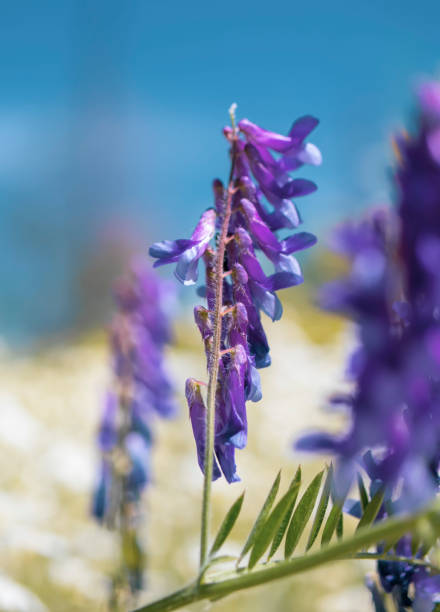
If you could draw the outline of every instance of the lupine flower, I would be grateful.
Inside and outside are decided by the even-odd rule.
[[[123,551],[132,550],[123,570],[133,591],[141,588],[142,580],[143,554],[136,535],[136,526],[140,496],[151,478],[150,457],[152,439],[151,427],[155,414],[164,417],[170,417],[175,411],[170,380],[164,368],[163,349],[171,338],[169,322],[169,306],[173,296],[173,290],[168,284],[156,278],[150,270],[138,263],[133,263],[130,277],[119,281],[115,289],[115,300],[118,310],[110,329],[110,343],[112,351],[112,382],[105,400],[98,436],[98,443],[102,456],[100,472],[93,498],[92,511],[97,520],[118,528],[121,534]]]
[[[280,241],[275,232],[281,229],[296,229],[301,220],[293,198],[301,197],[316,190],[315,183],[304,179],[292,179],[288,173],[306,163],[316,165],[322,163],[319,149],[304,140],[319,122],[308,115],[295,122],[287,137],[267,131],[245,119],[223,131],[230,145],[231,165],[230,181],[226,189],[218,178],[213,182],[214,208],[205,212],[190,240],[165,241],[154,244],[150,249],[150,255],[157,259],[155,266],[177,262],[176,277],[186,285],[197,281],[198,262],[203,261],[206,272],[206,285],[197,292],[207,298],[207,309],[198,305],[193,314],[203,339],[210,373],[213,359],[219,359],[218,383],[215,398],[215,457],[213,478],[219,477],[222,471],[229,483],[238,480],[235,463],[235,449],[243,449],[247,442],[246,401],[260,401],[262,395],[258,369],[270,365],[269,347],[260,316],[261,310],[275,321],[282,316],[282,306],[277,293],[281,289],[298,285],[303,279],[300,266],[293,253],[312,246],[317,240],[311,233],[299,232]],[[206,430],[206,410],[202,390],[205,384],[190,378],[185,387],[200,468],[204,470]],[[220,285],[222,297],[220,308],[221,324],[219,355],[214,355],[216,296]],[[273,274],[267,274],[260,262],[259,253],[264,254],[274,267]],[[217,255],[224,248],[224,257],[218,270]],[[211,242],[217,230],[216,240]]]

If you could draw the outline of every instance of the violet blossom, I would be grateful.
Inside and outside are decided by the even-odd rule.
[[[117,283],[114,296],[118,310],[114,317],[110,330],[110,344],[112,352],[112,379],[104,404],[98,435],[98,444],[101,454],[101,467],[93,498],[92,511],[97,520],[119,530],[122,538],[122,551],[128,540],[138,549],[137,563],[133,566],[127,563],[124,572],[133,592],[141,588],[143,560],[142,550],[136,535],[136,525],[139,519],[141,494],[151,478],[151,463],[152,427],[155,416],[170,417],[175,413],[172,384],[164,366],[164,347],[171,339],[169,317],[174,291],[166,282],[160,280],[143,264],[136,262],[132,266],[130,277],[122,279]]]
[[[398,166],[395,174],[397,206],[391,211],[376,213],[358,225],[347,224],[337,233],[336,246],[351,262],[351,271],[345,279],[334,282],[323,290],[322,301],[325,307],[349,317],[357,324],[359,347],[352,357],[348,369],[353,382],[353,392],[337,400],[348,408],[351,422],[348,430],[338,436],[320,433],[304,436],[297,445],[301,449],[326,451],[337,455],[340,477],[347,484],[361,465],[374,481],[384,487],[388,506],[379,513],[379,519],[389,512],[419,509],[438,492],[440,449],[440,90],[439,83],[426,83],[419,89],[419,112],[416,133],[396,139]],[[399,610],[412,609],[417,612],[431,612],[440,600],[440,579],[425,568],[408,563],[378,561],[378,571],[383,590],[393,593]],[[412,557],[411,547],[404,537],[396,546],[395,553]],[[381,607],[377,589],[371,586],[373,598],[378,611]],[[415,595],[408,591],[411,584]]]
[[[295,229],[302,222],[294,199],[316,191],[316,185],[307,179],[292,179],[289,173],[305,164],[320,165],[322,156],[316,146],[304,141],[318,123],[317,119],[306,115],[295,122],[287,136],[266,131],[245,119],[223,131],[230,145],[231,165],[230,181],[226,189],[218,178],[213,182],[214,208],[206,210],[190,240],[156,242],[150,249],[150,255],[157,259],[155,266],[177,262],[176,277],[186,285],[196,282],[199,261],[204,261],[207,284],[198,293],[206,297],[207,309],[197,306],[194,312],[196,323],[201,333],[208,361],[208,372],[212,366],[211,359],[219,359],[218,383],[215,396],[214,479],[222,472],[229,483],[238,480],[235,462],[235,449],[245,448],[247,441],[246,401],[260,401],[262,395],[258,369],[270,365],[269,347],[261,319],[261,311],[275,321],[282,317],[282,307],[277,291],[300,284],[303,279],[300,266],[294,254],[313,245],[317,239],[310,233],[300,232],[281,239],[275,233],[282,229]],[[185,387],[200,468],[204,469],[206,430],[206,410],[203,394],[204,383],[189,378]],[[216,292],[220,282],[222,301],[220,306],[221,330],[219,356],[213,356],[215,322]],[[265,255],[275,270],[268,275],[260,262],[260,254]],[[221,247],[225,250],[221,271],[216,268],[216,257]]]
[[[347,401],[352,420],[349,431],[337,438],[323,434],[314,434],[301,440],[299,446],[336,452],[346,467],[351,461],[353,467],[367,449],[373,450],[377,461],[379,478],[392,488],[404,477],[404,496],[408,505],[419,506],[437,491],[440,441],[440,270],[437,256],[440,252],[440,162],[433,153],[431,136],[440,128],[440,114],[435,102],[440,103],[438,86],[426,85],[421,89],[418,131],[412,137],[399,139],[399,166],[396,174],[398,203],[396,209],[357,226],[347,225],[338,233],[338,246],[351,260],[351,273],[346,279],[333,283],[324,290],[323,303],[328,308],[349,316],[358,326],[359,348],[351,360],[349,369],[354,381],[354,393]]]

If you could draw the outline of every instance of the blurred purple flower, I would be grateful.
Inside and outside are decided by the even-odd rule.
[[[427,502],[438,489],[438,475],[440,455],[440,362],[439,358],[440,318],[440,185],[440,161],[432,150],[430,137],[440,128],[440,89],[437,84],[424,84],[420,91],[420,112],[417,130],[414,136],[398,140],[399,165],[396,175],[398,190],[396,211],[375,213],[371,218],[357,225],[347,224],[336,234],[334,245],[338,251],[349,257],[351,264],[350,276],[323,289],[322,302],[325,307],[348,316],[357,323],[360,346],[350,362],[349,372],[354,382],[354,394],[346,400],[351,413],[351,427],[339,437],[322,434],[312,434],[301,439],[297,446],[303,449],[330,451],[338,456],[346,474],[353,474],[365,451],[371,448],[376,465],[376,477],[392,490],[400,482],[404,482],[399,501],[400,508],[416,508]]]
[[[133,262],[130,277],[119,280],[115,288],[115,301],[118,308],[110,329],[110,343],[112,351],[113,383],[105,399],[98,436],[98,444],[102,457],[100,471],[92,502],[92,511],[97,520],[120,529],[122,538],[136,538],[135,521],[137,503],[151,477],[150,454],[152,439],[151,426],[155,414],[164,417],[173,416],[175,409],[172,394],[172,386],[164,367],[163,351],[165,346],[171,339],[169,320],[169,310],[174,294],[173,288],[167,283],[158,279],[151,270],[139,262]],[[128,583],[140,588],[142,554],[137,567],[126,567]]]

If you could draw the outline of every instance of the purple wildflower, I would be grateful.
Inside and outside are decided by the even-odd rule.
[[[440,602],[440,576],[436,574],[431,574],[426,567],[405,561],[388,561],[380,560],[377,564],[379,578],[383,590],[387,593],[391,593],[399,610],[406,610],[410,609],[416,612],[432,612],[436,604]],[[410,536],[405,536],[396,545],[392,553],[399,556],[413,559],[412,542]],[[414,558],[419,559],[420,555],[416,554]]]
[[[160,266],[171,263],[177,263],[175,274],[179,281],[186,285],[191,285],[196,283],[198,276],[198,261],[203,255],[214,235],[215,229],[216,213],[214,209],[207,209],[202,215],[190,239],[181,239],[173,241],[164,241],[156,243],[150,247],[149,253],[152,257],[157,258],[154,267]]]
[[[136,262],[132,264],[131,276],[118,281],[115,290],[115,299],[118,309],[111,326],[110,332],[113,378],[112,388],[107,393],[98,434],[98,444],[102,455],[101,468],[93,499],[92,510],[97,520],[119,529],[124,544],[128,538],[139,553],[137,567],[126,565],[124,572],[133,591],[141,588],[142,553],[136,537],[136,516],[139,512],[138,503],[142,492],[150,480],[150,453],[152,441],[151,425],[155,413],[163,417],[171,416],[176,411],[172,398],[172,386],[164,367],[163,352],[165,344],[171,340],[169,321],[169,304],[174,292],[168,284],[158,279],[146,266]]]
[[[332,284],[324,291],[323,302],[326,307],[349,316],[357,323],[360,347],[352,359],[349,369],[354,382],[354,392],[348,403],[352,417],[350,430],[339,438],[322,434],[312,435],[302,439],[298,446],[331,451],[338,455],[346,473],[352,471],[366,450],[372,449],[377,465],[377,477],[392,489],[402,479],[404,483],[399,505],[407,507],[417,507],[424,503],[437,491],[440,441],[440,363],[438,350],[440,334],[440,268],[437,263],[440,252],[440,160],[434,150],[431,137],[440,127],[440,89],[432,84],[421,87],[418,130],[413,137],[401,139],[398,144],[400,163],[397,171],[398,201],[395,211],[357,226],[348,225],[338,234],[337,245],[351,260],[351,275],[347,278]]]
[[[206,273],[206,287],[198,291],[207,298],[207,309],[197,306],[193,315],[205,345],[210,377],[213,370],[213,360],[218,360],[217,388],[215,392],[215,421],[213,478],[218,478],[221,470],[229,483],[238,480],[235,462],[235,449],[243,449],[247,441],[246,402],[261,400],[261,388],[258,369],[270,365],[269,347],[260,316],[261,310],[275,321],[282,316],[282,307],[277,291],[303,282],[301,268],[293,253],[314,245],[316,238],[311,234],[301,232],[280,240],[275,233],[281,229],[296,229],[302,221],[292,198],[302,197],[316,190],[316,184],[304,179],[292,179],[288,173],[306,163],[316,165],[322,163],[319,149],[304,140],[319,122],[312,117],[306,116],[295,122],[287,137],[269,132],[244,119],[235,127],[224,129],[224,135],[230,144],[231,168],[229,184],[226,189],[218,178],[213,183],[215,208],[205,212],[190,240],[165,241],[153,244],[149,254],[157,259],[155,266],[177,262],[176,277],[185,284],[196,282],[198,261],[204,261]],[[207,412],[200,382],[188,379],[186,393],[200,468],[204,469]],[[260,262],[259,253],[264,254],[275,269],[268,275]],[[215,246],[210,243],[217,229]]]

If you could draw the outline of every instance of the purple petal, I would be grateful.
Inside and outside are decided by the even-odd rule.
[[[272,291],[276,291],[287,288],[299,285],[304,281],[302,275],[295,274],[290,272],[279,272],[270,276],[269,279]]]
[[[247,378],[246,379],[246,388],[245,386],[246,394],[246,399],[253,402],[259,402],[262,398],[261,381],[260,376],[258,371],[254,365],[250,365]]]
[[[440,164],[440,128],[432,131],[427,137],[427,143],[432,159],[438,164]]]
[[[185,393],[190,413],[190,417],[197,450],[198,462],[201,470],[204,472],[204,460],[206,437],[206,410],[201,391],[201,386],[199,382],[191,378],[186,381]],[[217,464],[214,460],[213,473],[213,480],[220,478],[220,472]]]
[[[244,448],[247,440],[247,423],[244,390],[244,380],[247,363],[247,356],[243,346],[239,345],[230,353],[230,361],[226,369],[224,376],[224,382],[221,393],[217,395],[216,420],[216,441],[233,444],[236,448]]]
[[[316,452],[318,451],[324,453],[334,452],[340,446],[334,436],[325,433],[317,432],[302,436],[296,443],[294,447],[298,450],[312,452]]]
[[[290,236],[280,242],[281,247],[284,254],[290,254],[294,252],[308,248],[316,244],[317,240],[316,236],[310,233],[306,232],[301,232]]]
[[[115,394],[108,392],[106,395],[103,413],[101,419],[101,423],[98,435],[98,439],[99,445],[102,451],[107,452],[111,450],[117,442],[117,419],[118,403]]]
[[[155,243],[149,248],[149,255],[159,260],[154,263],[154,267],[161,266],[170,263],[176,262],[184,251],[194,245],[196,241],[185,239],[181,239],[173,241],[167,240]]]
[[[245,216],[250,232],[264,253],[268,250],[277,252],[281,252],[281,248],[278,241],[267,225],[262,220],[255,207],[248,199],[241,199],[241,206]]]
[[[288,183],[288,198],[304,196],[314,192],[317,190],[317,185],[312,181],[305,179],[295,179]]]
[[[298,211],[294,203],[286,199],[282,199],[279,206],[271,213],[266,213],[264,217],[262,216],[263,220],[265,221],[272,231],[285,228],[288,229],[296,229],[301,222],[301,219]]]
[[[264,272],[258,259],[255,255],[249,251],[245,252],[240,255],[240,260],[246,271],[248,277],[264,286],[268,287],[269,283],[268,279]]]
[[[302,277],[301,269],[299,263],[293,255],[288,255],[281,253],[279,253],[269,257],[274,264],[277,272],[287,272]]]
[[[242,119],[238,124],[239,129],[251,140],[260,145],[271,148],[276,151],[281,152],[288,150],[291,145],[291,138],[272,132],[263,129],[246,119]]]
[[[321,165],[322,161],[322,155],[319,149],[314,144],[310,143],[306,143],[297,156],[297,159],[304,164],[307,164],[317,166]]]
[[[264,312],[274,321],[278,320],[281,318],[283,311],[282,305],[276,294],[268,290],[255,281],[250,280],[249,283],[256,307]]]
[[[235,456],[235,447],[229,444],[215,443],[215,451],[217,459],[221,467],[221,469],[228,483],[238,482],[240,479],[236,471]]]
[[[289,132],[289,137],[293,140],[299,143],[303,141],[315,128],[319,123],[318,119],[310,115],[306,115],[297,119],[293,124]]]
[[[424,113],[434,118],[440,117],[440,83],[436,81],[428,81],[421,84],[418,91],[419,102]]]
[[[213,336],[213,328],[211,319],[209,311],[205,308],[201,306],[196,306],[194,309],[194,318],[197,325],[201,334],[203,341]]]
[[[223,184],[218,178],[213,181],[213,187],[215,207],[218,215],[222,215],[225,205],[225,192]]]

